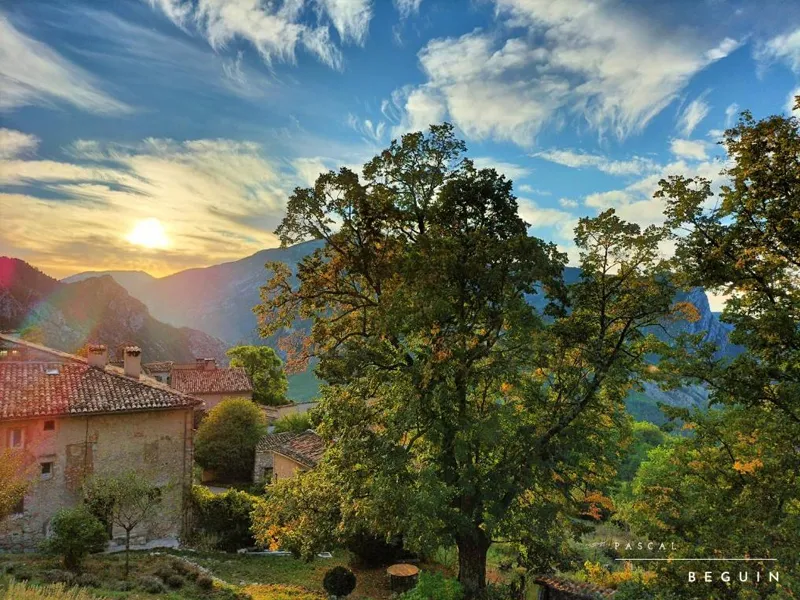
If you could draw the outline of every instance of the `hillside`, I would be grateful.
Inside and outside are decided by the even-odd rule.
[[[284,262],[294,269],[304,256],[319,246],[320,242],[308,242],[287,248],[267,249],[240,260],[208,267],[187,270],[162,278],[153,278],[140,272],[125,271],[81,274],[69,278],[64,281],[110,275],[133,295],[143,301],[155,317],[173,324],[200,329],[229,343],[264,343],[258,336],[256,318],[251,309],[260,301],[259,291],[269,275],[263,265],[271,261]],[[676,301],[690,301],[697,307],[700,319],[693,323],[686,322],[669,326],[666,332],[660,330],[654,333],[662,337],[683,332],[704,334],[706,340],[717,343],[721,355],[733,355],[738,351],[727,342],[728,328],[711,311],[704,291],[698,288],[676,297]],[[633,392],[629,399],[629,410],[638,418],[657,420],[659,413],[655,402],[684,406],[703,406],[708,398],[705,390],[696,386],[665,392],[647,383],[644,392]],[[311,372],[290,376],[289,396],[296,400],[307,400],[317,393],[319,383]],[[565,280],[571,284],[579,279],[581,270],[569,266],[564,273]],[[543,296],[533,295],[527,299],[534,307],[543,308]]]
[[[111,276],[90,277],[71,283],[58,282],[19,259],[0,257],[0,330],[18,330],[23,337],[67,352],[76,352],[90,341],[102,342],[107,345],[113,354],[119,346],[132,343],[142,348],[144,361],[170,360],[190,363],[196,357],[214,357],[225,363],[226,343],[201,331],[185,327],[175,327],[156,320],[141,301],[133,297]]]

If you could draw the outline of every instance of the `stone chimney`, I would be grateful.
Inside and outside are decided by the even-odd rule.
[[[212,358],[196,358],[196,370],[212,370],[216,368],[216,359]]]
[[[129,346],[124,349],[124,371],[126,376],[136,379],[140,378],[141,368],[141,349],[136,346]]]
[[[216,368],[216,359],[212,358],[206,358],[205,361],[205,369],[208,370],[212,370]]]
[[[87,353],[88,363],[93,368],[104,369],[108,361],[108,357],[107,346],[100,344],[89,344]]]

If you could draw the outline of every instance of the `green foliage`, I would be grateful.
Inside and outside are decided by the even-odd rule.
[[[289,348],[289,362],[318,359],[316,374],[329,383],[322,391],[317,432],[334,441],[316,475],[274,487],[254,526],[260,539],[313,556],[315,550],[364,530],[388,536],[402,534],[415,551],[455,544],[459,547],[459,577],[469,599],[484,594],[486,554],[493,539],[515,539],[529,568],[550,568],[564,549],[574,517],[612,476],[629,422],[622,403],[634,380],[647,374],[646,356],[659,348],[647,331],[674,312],[670,302],[674,291],[657,248],[667,231],[625,223],[610,211],[592,219],[581,219],[575,234],[583,266],[580,280],[567,287],[562,278],[565,257],[554,246],[529,235],[508,180],[491,169],[476,169],[448,123],[402,137],[363,167],[363,178],[346,168],[321,175],[313,188],[297,189],[289,200],[287,214],[277,231],[284,244],[319,238],[327,243],[303,260],[295,276],[285,265],[270,265],[273,275],[262,291],[262,304],[256,308],[264,335],[276,334],[300,318],[312,321],[310,337]],[[527,302],[534,293],[544,296],[544,317]]]
[[[166,590],[166,588],[162,581],[157,577],[148,575],[144,575],[139,577],[136,582],[138,588],[145,592],[152,594],[163,594]]]
[[[633,424],[632,431],[632,442],[624,461],[620,466],[618,472],[618,479],[623,482],[628,482],[632,481],[640,465],[646,458],[649,451],[654,448],[663,444],[666,439],[666,434],[655,425],[651,423],[642,421],[638,421]]]
[[[692,434],[652,450],[634,478],[630,522],[636,532],[655,539],[679,541],[683,555],[775,557],[781,571],[781,584],[788,589],[796,584],[800,558],[800,454],[792,451],[800,437],[800,286],[798,271],[800,260],[800,124],[797,119],[775,116],[756,121],[745,111],[737,125],[726,132],[724,142],[730,162],[726,172],[729,182],[716,195],[709,180],[675,176],[662,181],[657,196],[666,199],[669,225],[675,229],[677,248],[676,265],[683,283],[731,294],[721,318],[734,327],[729,339],[745,350],[732,360],[720,360],[713,345],[687,338],[660,367],[675,377],[675,384],[687,381],[708,385],[712,409],[706,412],[671,409],[670,415],[683,421]],[[708,598],[748,597],[747,585],[715,583],[708,587]],[[676,583],[685,581],[668,562],[661,564],[661,580],[674,586],[678,595],[691,593]],[[780,585],[762,583],[761,597],[783,597]],[[749,563],[752,569],[768,570],[773,563]]]
[[[346,597],[356,588],[356,576],[351,570],[341,566],[337,566],[328,570],[325,574],[323,580],[323,588],[331,595],[335,597]]]
[[[288,384],[282,361],[273,349],[267,346],[242,345],[227,350],[231,367],[244,367],[253,384],[253,400],[260,404],[275,406],[287,403],[286,395]]]
[[[6,591],[6,598],[16,600],[97,600],[97,597],[84,589],[73,587],[68,587],[62,583],[47,585],[34,585],[29,583],[11,581]]]
[[[0,522],[9,515],[23,498],[29,484],[27,476],[28,475],[23,453],[6,448],[0,451]]]
[[[412,589],[404,593],[400,597],[401,600],[427,600],[435,598],[438,600],[461,600],[464,596],[462,588],[458,581],[454,579],[446,578],[440,573],[424,571],[420,573],[417,585]]]
[[[195,437],[195,459],[202,467],[215,471],[221,479],[244,481],[251,479],[255,453],[255,448],[258,442],[267,432],[266,418],[258,405],[246,399],[230,398],[223,400],[210,411],[200,426]]]
[[[193,486],[191,495],[193,512],[195,519],[196,533],[206,534],[216,540],[215,549],[232,552],[242,548],[252,547],[255,543],[251,530],[251,514],[258,498],[243,491],[231,489],[222,494],[214,494],[204,486]]]
[[[291,432],[300,433],[312,428],[312,423],[311,416],[306,412],[304,413],[290,413],[279,419],[274,424],[274,433]]]
[[[50,552],[62,556],[64,566],[72,571],[79,571],[86,555],[91,553],[100,552],[105,548],[108,537],[105,528],[102,523],[83,506],[59,510],[54,516],[51,522],[52,535],[45,541],[44,548]]]
[[[86,504],[94,511],[96,515],[105,521],[123,528],[125,532],[125,576],[127,577],[129,569],[131,531],[138,526],[147,523],[155,514],[157,506],[161,503],[163,490],[153,485],[147,475],[134,471],[124,471],[114,475],[95,475],[86,482],[83,489]]]

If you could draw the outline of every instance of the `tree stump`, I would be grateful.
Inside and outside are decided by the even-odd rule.
[[[410,564],[400,563],[391,566],[386,570],[390,578],[390,590],[393,592],[405,592],[415,587],[418,580],[419,568]]]

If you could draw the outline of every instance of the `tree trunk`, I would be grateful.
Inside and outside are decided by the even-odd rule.
[[[456,541],[459,553],[459,580],[465,592],[464,600],[479,600],[486,597],[486,567],[487,553],[490,543],[483,529],[477,527],[472,531],[459,536]]]
[[[125,552],[125,558],[124,577],[127,581],[129,574],[129,564],[130,542],[130,530],[126,529]]]

